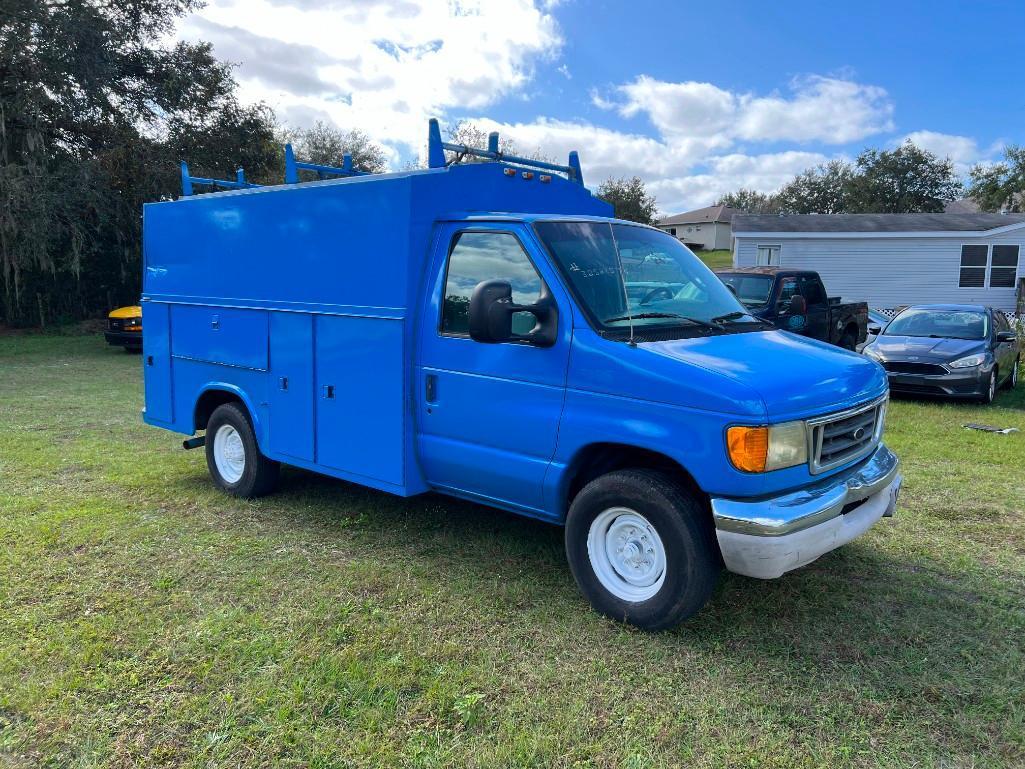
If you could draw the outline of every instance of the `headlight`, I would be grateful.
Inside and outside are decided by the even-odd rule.
[[[776,425],[755,427],[739,426],[730,427],[727,431],[727,447],[730,460],[736,468],[745,472],[765,472],[807,463],[807,442],[805,422],[795,421]]]
[[[948,367],[957,369],[975,367],[984,363],[986,357],[985,354],[975,354],[955,360],[946,364]]]

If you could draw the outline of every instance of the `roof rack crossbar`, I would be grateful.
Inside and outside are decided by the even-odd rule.
[[[182,161],[180,165],[183,196],[190,196],[194,194],[194,185],[199,185],[217,187],[225,189],[241,189],[258,187],[262,185],[246,182],[243,168],[237,168],[235,180],[220,180],[211,178],[191,176],[186,162]]]
[[[285,183],[294,184],[299,182],[298,171],[303,170],[315,172],[321,181],[329,176],[340,177],[347,177],[365,175],[370,175],[367,171],[355,170],[351,154],[343,154],[343,162],[341,167],[335,167],[299,161],[296,161],[292,145],[288,142],[285,146]]]
[[[443,168],[449,164],[444,155],[445,151],[457,153],[457,160],[467,155],[533,168],[566,174],[570,180],[583,185],[583,178],[578,154],[575,150],[569,153],[568,164],[564,166],[544,161],[525,158],[501,152],[499,148],[499,137],[497,132],[489,133],[487,150],[442,141],[438,119],[431,119],[429,125],[428,164],[430,168]]]

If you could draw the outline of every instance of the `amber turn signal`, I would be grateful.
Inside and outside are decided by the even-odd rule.
[[[737,469],[747,472],[764,472],[768,453],[768,428],[763,426],[758,427],[734,426],[727,429],[727,447],[730,460]]]

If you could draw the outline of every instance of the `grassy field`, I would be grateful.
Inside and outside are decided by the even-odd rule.
[[[598,618],[579,596],[565,564],[560,529],[432,495],[407,501],[299,471],[285,471],[279,494],[257,502],[236,501],[213,491],[201,451],[183,452],[179,437],[141,424],[140,360],[89,337],[0,336],[0,767],[376,767],[380,766],[783,767],[1019,767],[1025,765],[1025,432],[1006,436],[964,430],[969,420],[1025,429],[1025,387],[990,407],[895,402],[886,438],[905,461],[906,481],[898,518],[882,521],[862,539],[778,581],[763,582],[725,574],[710,606],[676,631],[650,635]]]
[[[699,251],[695,253],[707,266],[714,270],[722,269],[732,267],[732,252],[729,249],[723,250]]]

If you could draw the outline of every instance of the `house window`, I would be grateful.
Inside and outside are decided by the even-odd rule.
[[[990,269],[990,280],[989,284],[991,288],[1014,288],[1019,256],[1019,245],[993,245]]]
[[[779,266],[780,246],[777,245],[760,245],[757,247],[756,266]]]
[[[962,245],[959,278],[959,288],[985,288],[988,251],[988,247],[984,245]]]

